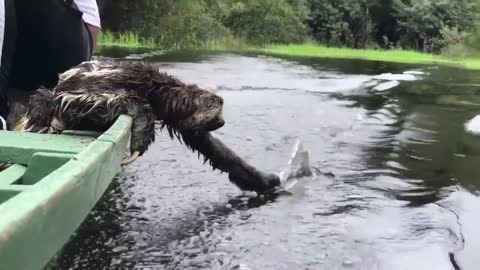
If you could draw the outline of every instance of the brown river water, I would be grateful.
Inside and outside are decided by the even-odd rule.
[[[249,54],[181,52],[177,53],[136,55],[112,54],[117,60],[150,62],[183,80],[215,91],[225,99],[225,126],[216,134],[249,162],[266,171],[279,172],[285,169],[296,141],[300,140],[309,154],[310,164],[319,173],[314,177],[300,178],[291,195],[267,200],[244,194],[229,182],[226,175],[213,171],[180,143],[159,132],[157,141],[143,157],[120,173],[95,209],[55,260],[53,269],[222,269],[254,270],[327,269],[403,270],[407,269],[480,270],[480,137],[465,131],[465,124],[480,112],[480,72],[435,66],[395,64],[369,61],[279,57]]]

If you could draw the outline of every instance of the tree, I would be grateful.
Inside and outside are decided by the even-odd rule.
[[[445,35],[451,34],[451,31],[464,32],[471,31],[474,24],[475,17],[477,16],[479,4],[477,0],[459,0],[455,1],[445,0],[394,0],[394,5],[395,14],[398,24],[398,33],[404,37],[401,41],[404,47],[412,47],[418,50],[437,52],[449,45],[444,42]]]
[[[327,44],[337,46],[343,44],[355,48],[364,48],[371,37],[372,27],[370,9],[371,1],[365,0],[309,0],[310,15],[306,22],[311,29],[313,34],[318,40]]]
[[[98,0],[101,9],[104,28],[114,31],[134,31],[145,37],[152,37],[162,46],[179,48],[196,47],[211,40],[235,37],[256,45],[275,43],[295,43],[304,41],[309,36],[328,46],[345,46],[353,48],[375,47],[380,46],[384,48],[400,47],[431,52],[443,52],[448,48],[463,42],[468,33],[473,31],[474,22],[479,20],[480,0],[474,0],[194,0]],[[468,44],[476,43],[479,34],[469,36]]]
[[[284,43],[289,43],[302,42],[305,38],[307,33],[307,29],[299,17],[297,12],[303,12],[300,10],[296,10],[284,0],[245,0],[243,1],[236,1],[233,6],[229,17],[225,25],[232,30],[235,35],[248,41],[255,44]]]

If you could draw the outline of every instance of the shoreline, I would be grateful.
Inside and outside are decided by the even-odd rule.
[[[444,65],[476,70],[480,70],[480,58],[455,59],[450,57],[419,52],[415,51],[401,50],[385,50],[363,49],[338,48],[319,46],[321,45],[302,44],[300,45],[271,45],[260,49],[256,49],[256,51],[277,55],[309,57],[330,58],[345,59],[352,59],[378,61],[411,64],[433,64]]]
[[[298,45],[269,45],[262,48],[256,47],[249,47],[239,46],[239,48],[231,47],[228,49],[223,46],[217,46],[201,48],[194,48],[189,50],[224,52],[253,53],[264,53],[273,55],[286,56],[311,57],[339,59],[352,59],[376,61],[411,64],[435,64],[455,67],[472,70],[480,70],[480,58],[471,57],[463,59],[425,53],[415,51],[403,50],[356,49],[328,47],[312,44],[300,44]],[[179,51],[176,49],[167,49],[157,48],[150,46],[125,46],[125,44],[117,44],[113,43],[103,44],[99,43],[97,49],[98,52],[117,48],[121,50],[163,50],[164,52],[175,51]]]

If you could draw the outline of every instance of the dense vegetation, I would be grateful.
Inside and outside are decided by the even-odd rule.
[[[212,41],[243,41],[258,46],[276,43],[300,43],[312,40],[328,46],[359,48],[399,48],[438,53],[456,49],[460,44],[472,48],[480,44],[480,34],[473,35],[475,23],[479,19],[480,1],[476,0],[194,0],[97,0],[102,8],[103,28],[116,32],[136,32],[143,38],[151,40],[160,46],[170,48],[200,47]]]

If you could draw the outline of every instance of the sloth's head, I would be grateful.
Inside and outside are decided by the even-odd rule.
[[[223,98],[209,91],[202,89],[195,85],[181,85],[175,85],[160,87],[160,89],[153,91],[150,97],[150,102],[156,115],[158,120],[169,126],[178,130],[201,131],[212,131],[222,127],[225,123],[223,116]]]

